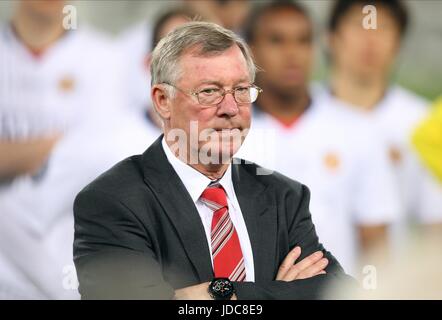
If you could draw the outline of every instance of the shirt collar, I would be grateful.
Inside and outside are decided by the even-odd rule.
[[[208,185],[212,182],[209,178],[187,164],[182,161],[174,155],[170,148],[167,144],[163,136],[162,142],[162,146],[169,162],[183,183],[186,189],[189,193],[194,203],[198,201],[201,195]],[[232,179],[231,169],[231,165],[229,165],[224,175],[218,182],[223,187],[226,192],[228,198],[232,201],[235,195],[234,190]]]

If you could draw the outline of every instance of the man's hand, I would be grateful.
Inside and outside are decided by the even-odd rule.
[[[295,261],[300,257],[301,253],[301,247],[296,247],[291,251],[290,251],[280,266],[276,279],[277,280],[285,281],[289,282],[290,281],[309,278],[317,275],[326,273],[325,269],[328,264],[328,259],[323,258],[323,254],[320,250],[314,253],[295,264]]]
[[[323,258],[323,254],[320,250],[314,253],[295,264],[295,262],[301,255],[301,247],[295,247],[286,257],[280,267],[277,275],[276,280],[286,281],[290,281],[309,278],[317,275],[326,273],[325,269],[328,264],[328,259]],[[208,291],[209,282],[204,283],[176,290],[175,291],[175,300],[213,300]],[[237,299],[236,295],[232,295],[232,301]]]
[[[183,288],[181,289],[175,290],[175,299],[178,300],[210,300],[212,299],[208,291],[208,289],[210,282],[205,282],[207,283],[203,283],[196,285],[192,286]]]
[[[175,291],[175,298],[173,299],[180,300],[213,300],[208,291],[209,286],[211,282],[207,282],[205,283],[204,283],[176,290]],[[237,300],[236,295],[233,295],[231,299],[232,300]]]

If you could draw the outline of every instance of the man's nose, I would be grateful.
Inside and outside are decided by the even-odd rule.
[[[237,103],[234,98],[233,93],[226,93],[226,94],[220,104],[219,103],[218,114],[219,116],[226,115],[230,116],[228,117],[232,117],[234,116],[239,112],[239,108]]]

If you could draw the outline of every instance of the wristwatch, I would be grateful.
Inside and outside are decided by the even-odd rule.
[[[229,279],[227,278],[214,278],[211,282],[209,286],[208,291],[211,297],[215,300],[230,300],[233,295],[235,292],[233,285]]]

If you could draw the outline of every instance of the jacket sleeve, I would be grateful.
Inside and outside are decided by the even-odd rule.
[[[340,265],[330,252],[326,251],[318,239],[309,209],[310,192],[306,186],[295,186],[295,189],[300,189],[301,200],[297,208],[291,212],[287,212],[288,229],[290,246],[290,250],[297,246],[301,247],[302,253],[297,262],[313,253],[320,250],[329,261],[325,274],[306,279],[290,281],[270,281],[266,283],[242,282],[235,282],[234,285],[238,299],[243,299],[247,300],[256,299],[281,299],[285,300],[298,299],[319,299],[324,298],[325,290],[340,282],[349,282],[351,286],[356,286],[356,281],[345,273]],[[295,202],[296,200],[292,197],[294,193],[286,197],[286,202]],[[294,206],[287,205],[287,209]]]
[[[105,193],[88,187],[77,196],[74,204],[75,234],[73,247],[75,264],[79,281],[79,289],[82,299],[171,299],[174,295],[174,290],[164,279],[147,231],[130,209],[114,197]]]

